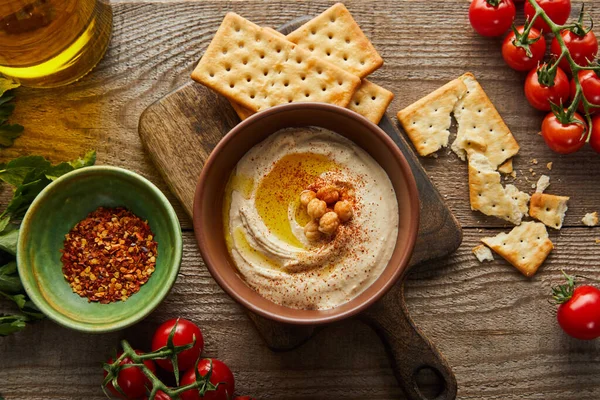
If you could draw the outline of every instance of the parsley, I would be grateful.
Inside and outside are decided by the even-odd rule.
[[[13,315],[0,314],[0,336],[5,336],[24,329],[28,323],[45,317],[29,299],[24,290],[18,275],[16,261],[16,248],[20,221],[35,198],[46,186],[59,177],[78,168],[94,165],[96,158],[96,151],[89,151],[83,157],[73,161],[53,165],[42,156],[24,156],[0,165],[0,180],[14,187],[12,198],[5,209],[0,215],[0,297],[14,302],[20,313]]]
[[[18,124],[9,124],[8,119],[14,110],[15,106],[13,101],[14,97],[12,90],[19,86],[19,84],[11,80],[0,77],[0,147],[7,147],[11,146],[16,138],[20,136],[24,128]]]

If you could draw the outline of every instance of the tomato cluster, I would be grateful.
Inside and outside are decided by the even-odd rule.
[[[594,61],[598,52],[598,40],[593,32],[582,25],[583,9],[578,22],[560,29],[560,41],[554,36],[550,45],[551,61],[543,63],[547,45],[544,33],[551,33],[551,29],[540,13],[535,19],[536,9],[530,0],[525,0],[524,11],[528,23],[524,26],[513,26],[516,10],[513,0],[473,0],[469,10],[469,18],[474,29],[483,36],[502,36],[512,25],[512,30],[507,35],[502,44],[502,55],[506,63],[514,70],[528,72],[524,89],[527,100],[535,108],[542,111],[551,111],[544,119],[542,125],[542,135],[547,145],[556,152],[563,154],[573,153],[583,147],[588,140],[593,150],[600,153],[600,115],[591,117],[592,127],[589,129],[586,119],[575,111],[575,105],[569,109],[564,109],[575,100],[577,85],[576,77],[568,78],[572,73],[570,64],[566,56],[562,56],[561,41],[577,66],[586,67]],[[535,0],[545,15],[556,25],[564,25],[568,20],[571,10],[571,0]],[[600,77],[595,70],[579,70],[577,76],[583,97],[591,104],[600,104]],[[600,110],[600,108],[590,107],[587,112],[592,114]],[[577,107],[580,113],[585,113],[581,100]],[[528,26],[530,20],[533,26]]]
[[[180,382],[181,387],[189,385],[196,382],[196,372],[194,367],[197,363],[197,371],[201,378],[209,375],[208,381],[216,386],[216,390],[206,391],[202,397],[196,389],[187,390],[179,395],[182,400],[256,400],[248,396],[242,396],[234,397],[235,387],[234,375],[225,363],[216,359],[199,359],[204,346],[204,342],[201,330],[197,325],[190,321],[181,318],[166,321],[155,330],[152,342],[151,351],[156,352],[169,346],[169,338],[172,334],[172,346],[178,346],[193,345],[188,349],[184,350],[177,354],[177,366],[182,376]],[[146,399],[153,384],[140,367],[128,367],[120,370],[116,380],[121,392],[120,392],[109,382],[106,386],[116,397],[126,399]],[[165,371],[173,372],[173,362],[169,359],[159,358],[143,360],[144,364],[154,375],[157,371],[156,364]],[[167,394],[159,390],[154,397],[157,400],[169,400],[170,398]],[[119,365],[135,364],[129,357],[125,357]],[[135,349],[136,354],[141,355],[145,353]],[[110,359],[107,364],[112,364],[114,359]],[[116,357],[120,357],[124,353],[120,352]],[[107,377],[107,370],[103,375]]]

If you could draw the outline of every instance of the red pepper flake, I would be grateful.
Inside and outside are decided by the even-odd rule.
[[[65,237],[61,260],[63,264],[63,275],[70,285],[73,291],[82,297],[86,297],[90,302],[95,301],[105,304],[120,300],[124,301],[139,290],[142,285],[146,283],[155,269],[157,253],[157,243],[147,221],[144,221],[123,207],[113,208],[100,207],[77,224]]]

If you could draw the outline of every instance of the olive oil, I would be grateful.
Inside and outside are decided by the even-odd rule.
[[[300,193],[309,185],[315,181],[322,173],[336,169],[336,164],[329,158],[323,155],[312,153],[296,153],[286,155],[277,161],[269,173],[263,177],[256,190],[255,199],[255,205],[259,215],[269,231],[281,240],[291,245],[302,248],[303,244],[293,234],[287,212],[292,208],[295,217],[300,226],[304,226],[310,219],[300,205],[299,200]]]
[[[14,78],[24,85],[35,87],[56,87],[76,81],[85,75],[100,61],[108,46],[112,28],[112,9],[106,0],[0,0],[0,74]]]

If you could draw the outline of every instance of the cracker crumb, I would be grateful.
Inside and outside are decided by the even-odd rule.
[[[532,183],[534,184],[531,184],[532,189],[535,189],[536,188],[536,184]]]
[[[479,262],[490,261],[494,261],[494,258],[492,253],[490,249],[484,245],[478,245],[472,249],[473,254],[475,255]]]
[[[536,172],[532,172],[532,176],[536,176]]]
[[[546,166],[548,170],[552,170],[553,164],[553,162],[548,162]]]
[[[537,165],[538,164],[538,160],[537,159],[533,159],[532,162],[533,164]]]
[[[599,220],[598,216],[598,212],[593,212],[591,213],[586,213],[584,217],[583,216],[582,221],[586,226],[593,227],[597,225]]]
[[[536,188],[536,192],[543,193],[550,184],[550,178],[546,175],[541,175],[537,182]]]
[[[600,244],[600,238],[596,238],[595,241],[597,244]]]
[[[517,175],[517,174],[516,170],[512,170],[514,171],[509,175],[512,176],[515,180]]]

